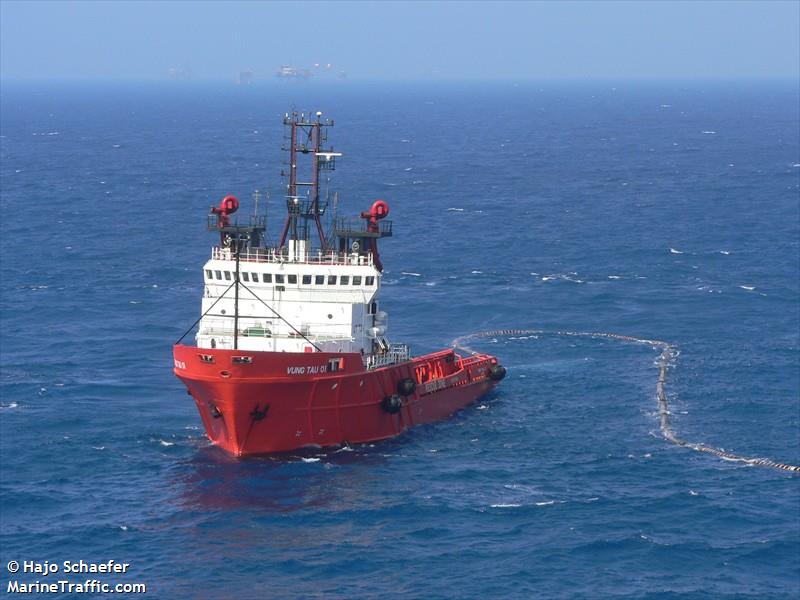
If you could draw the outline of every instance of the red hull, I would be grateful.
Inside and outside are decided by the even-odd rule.
[[[392,438],[413,426],[444,419],[491,390],[497,382],[491,376],[490,370],[498,361],[490,355],[478,355],[462,358],[449,349],[415,358],[407,362],[367,371],[359,354],[310,353],[306,354],[207,349],[176,344],[174,348],[175,373],[195,400],[208,436],[212,442],[235,456],[282,452],[308,446],[334,446]],[[402,406],[392,415],[384,406],[384,399],[399,394],[398,385],[404,378],[416,382],[415,390],[402,398]],[[329,370],[330,361],[339,363],[335,372]]]

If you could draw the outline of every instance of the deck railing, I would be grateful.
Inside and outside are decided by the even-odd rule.
[[[371,254],[367,254],[314,251],[306,252],[304,256],[296,260],[275,248],[248,248],[239,253],[240,261],[263,263],[284,264],[282,263],[326,265],[345,265],[368,266],[373,265],[373,259]],[[216,246],[212,248],[212,259],[219,260],[235,260],[235,255],[230,248]]]
[[[411,359],[410,347],[405,344],[391,344],[388,350],[382,354],[377,354],[365,355],[363,358],[366,369],[373,369],[398,363],[407,361]]]
[[[257,327],[246,327],[239,329],[238,336],[242,338],[252,338],[256,337],[260,338],[277,339],[300,340],[305,339],[297,333],[276,333],[267,328]],[[205,336],[213,336],[219,338],[233,338],[235,330],[231,327],[220,327],[208,326],[202,328],[198,331],[198,335]],[[325,334],[314,335],[304,332],[305,338],[310,341],[315,343],[334,342],[353,342],[354,338],[349,336],[335,335],[323,335]]]

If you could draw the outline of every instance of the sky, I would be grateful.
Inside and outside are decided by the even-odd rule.
[[[350,80],[396,80],[705,79],[767,78],[800,79],[800,0],[770,1],[704,1],[426,2],[281,2],[122,1],[94,2],[0,0],[0,78],[14,79],[166,79],[170,70],[197,79],[235,79],[240,70],[251,69],[255,78],[271,78],[281,64],[310,69],[314,63],[332,64],[325,77],[344,72]]]

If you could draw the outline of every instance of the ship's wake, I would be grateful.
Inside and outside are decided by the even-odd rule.
[[[679,353],[676,347],[668,342],[660,340],[640,338],[613,333],[599,332],[553,331],[530,329],[503,329],[477,332],[454,339],[451,345],[456,348],[471,353],[476,353],[466,344],[471,340],[514,336],[539,335],[580,337],[596,339],[607,339],[629,343],[646,345],[660,352],[656,365],[659,371],[656,387],[660,431],[664,439],[675,445],[714,455],[724,460],[744,463],[748,465],[768,467],[787,471],[800,472],[800,465],[791,465],[778,462],[767,458],[742,456],[698,442],[685,441],[677,435],[671,425],[666,386],[667,374]]]

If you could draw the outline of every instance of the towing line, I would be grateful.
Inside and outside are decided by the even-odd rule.
[[[800,472],[800,466],[781,463],[767,458],[742,456],[700,443],[683,440],[674,433],[670,423],[670,413],[665,389],[668,369],[671,361],[675,359],[679,353],[673,345],[665,341],[641,338],[613,333],[595,332],[551,331],[528,329],[504,329],[498,330],[476,332],[454,339],[451,346],[473,354],[477,353],[466,345],[466,341],[481,338],[488,338],[527,335],[547,335],[581,337],[597,339],[602,338],[646,345],[661,351],[657,363],[659,374],[656,385],[660,430],[663,437],[669,442],[678,446],[714,455],[725,460],[795,472]]]

